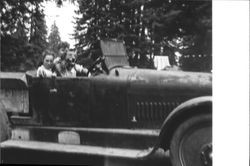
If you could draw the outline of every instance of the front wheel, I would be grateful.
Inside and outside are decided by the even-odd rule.
[[[186,120],[178,127],[173,136],[170,145],[170,155],[171,161],[173,166],[212,166],[212,115],[210,114],[203,114],[201,115],[197,115],[190,118]]]

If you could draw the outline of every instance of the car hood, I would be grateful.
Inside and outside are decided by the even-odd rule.
[[[194,91],[200,91],[204,90],[209,91],[210,95],[212,92],[212,73],[195,72],[173,71],[160,71],[148,69],[128,68],[116,68],[110,71],[110,76],[113,77],[117,77],[121,79],[126,79],[130,84],[131,88],[136,89],[151,86],[152,88],[159,89],[165,88],[172,89],[176,89],[180,90],[187,89],[191,89]]]

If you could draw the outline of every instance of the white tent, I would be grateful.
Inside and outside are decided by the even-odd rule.
[[[169,62],[169,57],[167,56],[154,56],[154,64],[157,70],[161,70],[167,67],[170,67],[171,66]]]

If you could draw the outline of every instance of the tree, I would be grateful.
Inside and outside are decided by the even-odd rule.
[[[37,45],[44,50],[47,46],[46,39],[47,32],[47,28],[45,20],[45,13],[44,15],[43,10],[41,4],[37,3],[39,2],[37,0],[35,3],[35,9],[34,7],[31,14],[31,18],[30,35],[30,40],[29,42]]]
[[[87,57],[90,55],[94,59],[100,55],[99,45],[98,40],[106,38],[117,38],[125,41],[131,65],[135,65],[141,67],[152,67],[154,55],[169,55],[171,64],[176,64],[175,52],[177,51],[183,54],[186,50],[191,50],[196,54],[208,54],[211,58],[211,1],[187,1],[177,0],[173,1],[151,0],[124,0],[120,1],[112,0],[107,0],[101,1],[93,0],[79,1],[79,8],[77,12],[80,15],[76,22],[75,38],[78,40],[76,47],[81,57]],[[182,69],[189,69],[185,67],[185,63],[181,60]],[[196,68],[194,70],[201,70]]]
[[[51,27],[51,31],[48,37],[49,49],[51,51],[58,55],[59,47],[59,46],[61,42],[60,34],[57,26],[55,22],[54,22]]]
[[[116,1],[114,0],[99,1],[95,0],[96,1],[85,0],[87,1],[78,1],[79,5],[79,9],[77,12],[81,17],[77,19],[76,23],[75,38],[79,41],[76,45],[77,50],[79,54],[83,57],[88,57],[90,54],[94,60],[100,55],[99,40],[106,38],[114,38],[124,40],[128,50],[129,55],[134,56],[134,54],[138,55],[141,51],[139,41],[145,41],[142,36],[144,31],[140,28],[141,26],[141,15],[137,13],[140,11],[141,3],[135,3],[131,0]],[[143,40],[138,40],[141,38]]]
[[[42,59],[42,56],[41,56],[43,52],[47,47],[48,46],[47,39],[46,34],[47,36],[47,28],[45,20],[45,15],[43,12],[43,10],[41,5],[42,4],[37,1],[36,1],[34,6],[32,9],[31,18],[30,35],[29,46],[35,50],[35,53],[29,52],[30,53],[29,56],[33,58],[31,62],[36,64],[37,67],[40,61],[41,63]]]
[[[182,69],[186,70],[199,71],[211,71],[212,47],[212,1],[174,1],[170,2],[162,1],[151,1],[147,8],[150,12],[150,8],[154,9],[157,16],[158,17],[152,18],[152,36],[158,46],[157,51],[162,50],[162,52],[171,51],[170,57],[172,64],[176,64],[175,57],[175,52],[177,51],[183,55],[180,60],[180,64]],[[149,19],[150,21],[153,14],[149,12]],[[185,54],[186,55],[192,55],[191,58],[186,58]]]
[[[1,70],[10,71],[23,71],[37,67],[40,55],[43,49],[46,44],[46,27],[45,23],[44,14],[41,8],[41,4],[42,0],[35,1],[29,0],[2,0],[0,3],[2,16],[1,14]]]

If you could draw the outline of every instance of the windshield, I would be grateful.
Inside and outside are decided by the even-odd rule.
[[[101,47],[102,53],[105,58],[104,62],[109,70],[114,67],[117,66],[129,66],[129,62],[128,61],[125,47],[122,41],[110,40],[102,40],[100,44],[101,44]]]

